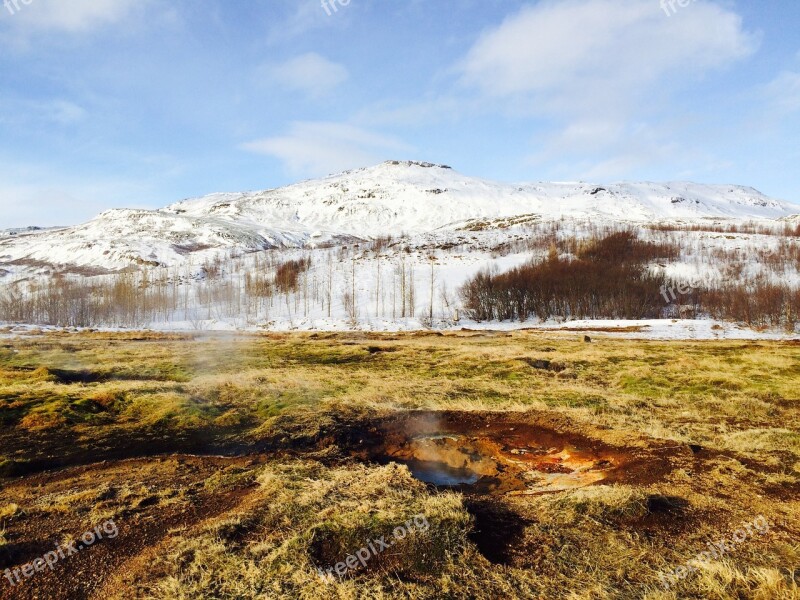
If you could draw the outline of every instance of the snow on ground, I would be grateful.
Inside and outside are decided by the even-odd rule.
[[[370,320],[353,326],[348,320],[320,318],[316,319],[301,319],[295,322],[274,323],[270,328],[245,324],[239,319],[210,320],[197,322],[177,321],[140,328],[92,328],[91,331],[118,332],[135,330],[199,334],[217,332],[221,333],[298,332],[394,332],[430,330],[458,332],[462,331],[507,332],[521,330],[537,331],[568,336],[589,336],[594,341],[609,338],[644,340],[800,340],[800,335],[777,330],[754,330],[738,324],[711,320],[577,320],[560,323],[552,321],[542,323],[537,321],[519,322],[478,322],[463,320],[457,323],[449,322],[437,322],[434,328],[425,327],[420,319]],[[79,332],[88,330],[84,328],[62,328],[0,323],[0,339],[31,336],[40,333],[63,331]]]
[[[777,330],[755,330],[742,325],[708,319],[689,320],[685,319],[675,320],[579,320],[562,323],[549,323],[534,325],[530,329],[545,331],[580,332],[592,336],[596,335],[632,339],[659,340],[775,340],[798,339],[799,335]]]

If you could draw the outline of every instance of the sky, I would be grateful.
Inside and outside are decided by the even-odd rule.
[[[463,174],[509,182],[645,180],[743,184],[780,199],[800,202],[800,1],[784,0],[254,0],[8,0],[0,9],[0,228],[77,224],[113,207],[157,208],[182,199],[216,192],[266,189],[391,159],[414,159],[450,165]]]

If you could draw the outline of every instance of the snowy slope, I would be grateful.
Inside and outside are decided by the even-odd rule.
[[[158,265],[179,263],[189,254],[235,247],[244,251],[252,251],[272,247],[271,243],[260,234],[231,222],[208,218],[199,219],[169,214],[158,211],[115,209],[103,213],[88,223],[68,228],[0,239],[0,263],[23,266],[47,264],[57,266],[67,265],[109,270],[118,270],[136,264]]]
[[[299,225],[310,231],[336,232],[365,237],[399,232],[418,233],[475,219],[505,218],[522,215],[537,215],[544,220],[568,217],[622,221],[691,221],[704,218],[777,219],[800,211],[800,206],[771,199],[751,188],[735,186],[714,186],[685,183],[625,183],[609,185],[574,183],[503,184],[464,176],[447,167],[425,163],[391,161],[371,168],[357,170],[269,191],[237,194],[218,194],[169,206],[164,211],[201,217],[214,216],[242,222],[264,224],[282,230],[295,230]]]
[[[789,220],[800,213],[800,206],[766,197],[752,188],[726,185],[715,186],[686,183],[620,183],[608,185],[568,183],[505,184],[464,176],[448,167],[426,163],[390,161],[374,167],[352,171],[268,191],[220,194],[179,202],[157,211],[119,209],[107,211],[88,223],[74,227],[0,234],[0,276],[65,268],[88,273],[116,271],[135,265],[170,265],[195,264],[221,253],[238,254],[273,248],[298,248],[347,242],[353,238],[368,239],[386,235],[419,234],[435,231],[440,239],[463,229],[502,227],[512,224],[568,218],[601,223],[696,222],[704,220],[763,221]]]
[[[46,231],[53,231],[61,227],[52,227],[46,228],[35,226],[28,226],[28,227],[4,229],[0,231],[0,239],[11,237],[16,237],[34,233],[40,233]]]

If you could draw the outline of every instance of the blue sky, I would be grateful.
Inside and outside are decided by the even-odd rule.
[[[263,189],[392,158],[411,158],[449,164],[465,174],[507,181],[566,180],[683,180],[751,185],[770,195],[800,203],[800,4],[795,0],[695,0],[663,6],[660,0],[394,0],[329,0],[327,9],[317,0],[19,0],[8,0],[0,15],[0,226],[74,224],[112,207],[158,207],[180,199],[218,191]]]

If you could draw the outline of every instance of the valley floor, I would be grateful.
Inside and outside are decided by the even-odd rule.
[[[624,339],[657,331],[652,323],[625,324],[624,333],[604,331],[613,326],[573,322],[567,330],[474,330],[398,332],[188,333],[7,329],[0,339],[0,571],[0,598],[540,598],[555,599],[800,598],[800,410],[800,346],[796,340]],[[81,547],[49,567],[36,561],[57,547]],[[91,531],[107,533],[93,544],[81,542]]]

